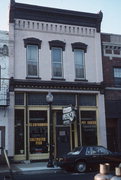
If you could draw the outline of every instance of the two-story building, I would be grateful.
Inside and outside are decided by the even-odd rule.
[[[108,148],[114,151],[121,151],[121,105],[121,35],[115,34],[102,33],[101,37],[102,41],[102,50],[103,54],[102,58],[103,66],[104,82],[105,86],[105,106],[106,114],[107,134],[107,142]]]
[[[7,31],[4,31],[0,30],[0,147],[5,147],[5,149],[8,149],[8,116],[9,106],[8,108],[9,102],[9,69],[9,57],[8,52],[9,40],[9,36]],[[0,157],[1,155],[1,149],[0,151]]]
[[[14,157],[15,160],[47,160],[49,156],[49,144],[53,144],[53,154],[56,159],[73,148],[80,145],[100,145],[107,146],[105,116],[103,83],[101,44],[100,29],[102,18],[102,11],[96,14],[51,8],[25,4],[17,3],[12,0],[10,7],[10,17],[9,22],[10,28],[9,30],[10,36],[10,100],[9,123],[12,136],[10,138],[11,145],[9,151],[9,155]],[[47,103],[47,95],[49,91],[53,96],[51,104]],[[67,111],[72,108],[75,113],[74,119],[71,114]]]

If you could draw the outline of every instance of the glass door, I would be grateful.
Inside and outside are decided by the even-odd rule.
[[[47,153],[48,155],[48,130],[47,115],[47,111],[45,110],[29,110],[29,158],[32,159],[44,159],[46,155]]]

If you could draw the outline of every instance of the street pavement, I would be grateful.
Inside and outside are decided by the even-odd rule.
[[[14,173],[16,173],[20,172],[20,173],[24,172],[33,171],[40,171],[47,170],[45,171],[50,170],[61,170],[61,168],[55,165],[53,166],[55,167],[47,167],[47,162],[35,162],[25,161],[20,162],[22,163],[18,163],[10,164],[10,169],[7,165],[3,164],[5,165],[0,165],[0,173],[7,173],[11,171]]]
[[[95,172],[83,173],[77,173],[69,172],[65,171],[58,167],[59,166],[54,165],[54,167],[50,168],[47,167],[47,162],[33,162],[26,161],[19,163],[11,164],[10,169],[5,165],[1,166],[0,167],[0,180],[35,180],[51,180],[49,179],[58,180],[68,180],[66,179],[75,180],[93,180],[94,178]],[[13,171],[10,171],[11,170]]]

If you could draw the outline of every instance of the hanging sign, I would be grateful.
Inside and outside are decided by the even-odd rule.
[[[63,110],[63,115],[62,120],[63,118],[63,123],[64,125],[68,125],[74,121],[75,115],[75,110],[71,107],[73,106],[68,106],[70,107],[64,107]]]

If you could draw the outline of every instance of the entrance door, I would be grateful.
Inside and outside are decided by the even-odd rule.
[[[57,111],[56,114],[56,157],[59,158],[66,153],[70,151],[70,146],[71,148],[70,143],[70,126],[65,126],[63,125],[62,116],[62,111]]]
[[[47,147],[48,141],[48,130],[47,115],[47,111],[45,110],[29,110],[29,159],[41,159],[45,158],[46,154],[47,156],[48,150],[48,145]]]
[[[57,127],[56,130],[56,137],[57,135],[56,142],[57,154],[55,155],[59,158],[63,156],[63,155],[70,151],[70,127]]]

